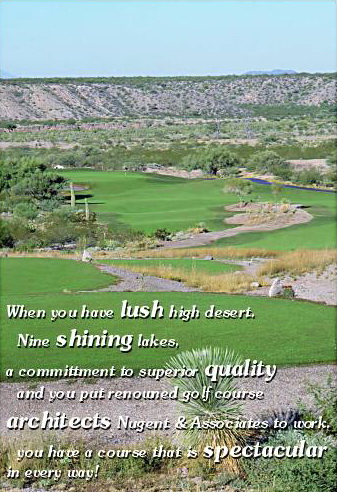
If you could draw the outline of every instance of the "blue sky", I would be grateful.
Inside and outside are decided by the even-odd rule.
[[[281,68],[312,72],[331,72],[336,70],[336,47],[335,0],[237,0],[191,1],[165,0],[140,1],[88,0],[0,0],[0,69],[18,76],[74,76],[187,75],[214,75],[240,73],[250,70]]]

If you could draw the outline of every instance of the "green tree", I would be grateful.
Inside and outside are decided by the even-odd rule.
[[[238,156],[234,153],[227,149],[223,147],[217,147],[206,152],[205,159],[204,168],[209,174],[216,175],[219,170],[223,169],[234,168],[240,166],[240,160]]]
[[[41,162],[31,158],[25,158],[13,159],[10,160],[6,159],[0,162],[0,188],[1,198],[7,203],[13,202],[17,203],[21,201],[25,202],[34,201],[37,206],[39,202],[52,199],[57,200],[62,200],[60,192],[64,185],[65,181],[63,177],[53,173]]]
[[[201,169],[211,175],[216,175],[221,170],[236,169],[241,163],[240,158],[233,152],[222,146],[213,147],[196,154],[190,154],[185,157],[182,162],[182,165],[188,169]]]
[[[328,156],[326,160],[328,165],[332,167],[336,167],[337,163],[337,153],[333,153]]]
[[[233,178],[226,180],[224,189],[222,190],[226,193],[230,192],[231,193],[235,193],[238,197],[241,204],[242,204],[247,201],[247,199],[248,195],[252,193],[253,187],[252,183],[250,181],[242,179],[243,178]]]
[[[0,247],[8,247],[10,248],[14,246],[14,239],[10,231],[10,229],[6,221],[0,219]]]
[[[295,181],[299,183],[305,185],[318,185],[323,183],[324,182],[324,178],[320,171],[316,168],[309,168],[304,170],[303,170],[295,174],[294,175]]]
[[[266,150],[264,151],[258,152],[252,155],[248,162],[248,167],[262,173],[269,173],[279,177],[286,180],[291,178],[292,170],[290,164],[281,157],[280,155],[273,151]]]

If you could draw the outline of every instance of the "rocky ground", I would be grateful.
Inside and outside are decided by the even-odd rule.
[[[285,275],[281,277],[281,281],[282,285],[291,285],[295,294],[295,299],[299,299],[331,305],[337,306],[337,264],[333,264],[326,267],[322,273],[312,272],[297,276]],[[269,286],[267,287],[260,287],[247,293],[247,295],[262,296],[267,296],[269,291]],[[272,279],[269,279],[271,284]]]
[[[7,419],[11,416],[39,416],[43,411],[48,411],[53,415],[57,411],[66,413],[69,417],[93,415],[98,412],[102,416],[109,416],[112,420],[112,427],[109,431],[95,430],[66,430],[58,433],[58,437],[74,439],[79,438],[84,438],[89,445],[103,445],[107,447],[115,447],[125,443],[132,443],[144,440],[145,437],[157,433],[162,436],[171,437],[178,434],[174,429],[174,424],[178,416],[183,414],[183,407],[173,400],[156,400],[152,402],[148,400],[122,400],[112,399],[88,400],[84,402],[64,400],[48,403],[48,399],[40,400],[18,400],[16,396],[18,389],[33,389],[38,390],[43,385],[47,396],[50,390],[66,391],[76,391],[77,395],[84,391],[94,392],[104,388],[106,394],[110,391],[136,391],[173,389],[174,379],[157,382],[149,378],[133,378],[129,379],[117,378],[109,380],[101,379],[89,384],[78,380],[74,382],[63,381],[37,383],[1,383],[0,387],[1,393],[0,412],[2,416],[0,432],[4,437],[11,436],[11,440],[27,438],[34,441],[35,431],[28,432],[8,430],[6,426]],[[238,388],[251,391],[264,391],[264,400],[243,401],[242,419],[257,418],[262,415],[268,415],[274,410],[290,408],[296,408],[300,401],[312,407],[313,401],[308,388],[308,384],[325,384],[328,375],[335,375],[335,365],[318,365],[278,369],[274,380],[268,384],[262,379],[238,380]],[[129,416],[132,420],[143,421],[163,421],[167,418],[172,425],[171,429],[162,431],[147,431],[143,433],[125,429],[118,430],[118,416]]]

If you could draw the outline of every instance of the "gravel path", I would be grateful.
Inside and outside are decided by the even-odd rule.
[[[158,292],[162,291],[175,292],[188,292],[199,291],[200,289],[187,286],[180,282],[153,276],[136,273],[126,269],[122,269],[111,265],[101,265],[96,266],[103,272],[118,276],[121,281],[117,284],[113,284],[108,287],[89,292],[133,292],[137,291],[150,292]]]
[[[125,292],[132,291],[157,292],[161,291],[180,292],[186,292],[201,291],[201,289],[190,287],[181,282],[166,279],[134,272],[109,265],[98,265],[99,269],[104,272],[118,276],[121,281],[108,287],[89,292],[105,292],[114,291]],[[309,300],[315,302],[324,303],[328,305],[337,305],[337,291],[336,287],[337,265],[329,265],[321,274],[313,273],[308,273],[294,278],[290,276],[285,276],[281,278],[283,285],[292,285],[297,299]],[[242,267],[242,272],[252,276],[256,275],[261,265],[269,259],[264,258],[255,258],[251,260],[221,260],[217,259],[212,261],[216,261],[227,264],[231,263]],[[255,296],[268,296],[269,286],[264,286],[245,293],[246,295]],[[271,284],[273,279],[265,278]]]
[[[166,379],[159,382],[149,378],[117,378],[109,380],[99,379],[93,384],[78,381],[70,383],[63,380],[55,382],[42,382],[34,386],[37,391],[41,386],[45,387],[44,400],[17,400],[16,394],[19,389],[33,389],[33,384],[25,383],[1,383],[0,388],[1,394],[0,411],[2,418],[0,431],[3,436],[11,436],[11,440],[22,440],[24,436],[34,440],[37,431],[9,431],[6,426],[7,419],[11,416],[40,416],[42,412],[49,411],[52,416],[57,412],[65,412],[68,417],[77,416],[82,417],[98,413],[102,416],[109,416],[112,420],[112,427],[108,431],[96,430],[75,430],[58,431],[58,437],[84,438],[89,445],[101,444],[115,446],[120,444],[140,441],[144,440],[144,434],[151,435],[155,431],[148,431],[141,433],[129,429],[118,430],[118,418],[128,416],[134,420],[158,421],[168,419],[173,427],[177,417],[181,414],[181,406],[174,400],[131,400],[103,399],[89,400],[80,404],[78,396],[76,400],[61,400],[49,404],[48,397],[50,390],[75,391],[77,396],[83,391],[88,391],[93,395],[103,387],[106,395],[109,391],[136,391],[173,389]],[[335,366],[331,365],[310,366],[278,369],[277,373],[272,382],[266,383],[261,379],[249,378],[245,380],[238,379],[239,388],[251,391],[264,391],[264,400],[252,400],[244,402],[244,418],[253,418],[280,408],[296,407],[299,400],[311,406],[312,398],[308,391],[307,383],[324,384],[329,374],[335,375]],[[161,431],[158,434],[169,436],[173,433],[172,429]]]

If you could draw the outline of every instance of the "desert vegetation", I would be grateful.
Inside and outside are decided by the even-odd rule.
[[[74,118],[79,119],[86,116],[97,117],[128,115],[134,115],[140,112],[144,115],[159,115],[163,116],[183,114],[187,116],[214,115],[239,115],[243,113],[239,105],[259,105],[292,104],[296,106],[307,106],[323,104],[333,104],[334,96],[335,78],[333,74],[293,74],[295,75],[262,76],[186,77],[167,77],[157,78],[145,77],[123,78],[41,79],[13,79],[1,82],[1,94],[4,101],[2,118],[35,118],[47,119],[51,117],[57,119]]]
[[[262,275],[275,275],[287,273],[293,275],[299,275],[307,272],[316,271],[319,275],[327,266],[336,262],[336,250],[298,250],[293,252],[281,253],[278,257],[263,264],[258,272]]]

